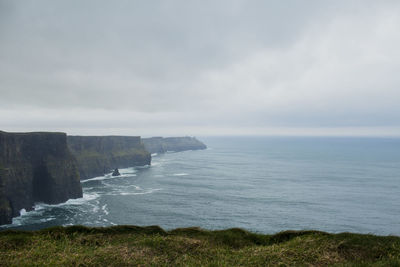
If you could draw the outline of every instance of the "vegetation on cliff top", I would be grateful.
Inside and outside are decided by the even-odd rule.
[[[157,266],[267,266],[303,265],[322,266],[326,265],[347,266],[400,266],[400,237],[388,236],[384,237],[380,236],[345,233],[337,234],[332,234],[316,231],[287,231],[272,235],[265,235],[252,233],[239,229],[232,229],[217,231],[209,231],[196,228],[176,229],[168,232],[156,226],[145,227],[129,226],[120,226],[105,228],[90,228],[79,226],[65,227],[59,227],[33,232],[5,231],[0,233],[0,262],[4,265],[49,265],[60,266],[64,265],[101,266],[124,266],[128,265]]]

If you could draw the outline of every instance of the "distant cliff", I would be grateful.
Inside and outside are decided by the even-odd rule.
[[[68,136],[67,139],[69,148],[77,160],[80,173],[82,179],[87,179],[89,178],[103,175],[117,168],[123,168],[137,166],[150,165],[151,161],[151,157],[150,153],[146,151],[140,137],[138,136]]]
[[[143,143],[147,151],[151,153],[164,153],[168,151],[180,152],[181,151],[192,150],[207,149],[206,145],[198,140],[194,137],[170,137],[166,138],[160,137],[153,137],[151,138],[143,138]]]
[[[31,210],[35,202],[43,202],[51,204],[64,202],[69,199],[82,197],[82,190],[79,180],[103,175],[117,168],[124,168],[134,166],[151,165],[151,153],[163,153],[169,151],[179,151],[205,149],[205,145],[193,137],[173,137],[167,138],[157,137],[141,139],[137,136],[67,136],[63,133],[48,133],[44,132],[28,133],[8,133],[0,131],[0,224],[11,223],[11,218],[18,215],[21,209]]]
[[[12,217],[18,216],[21,209],[31,210],[35,202],[42,202],[53,204],[64,202],[69,199],[82,197],[82,192],[78,170],[76,162],[72,155],[67,148],[67,141],[66,134],[62,133],[49,133],[45,132],[25,133],[8,133],[0,131],[0,224],[11,223]]]

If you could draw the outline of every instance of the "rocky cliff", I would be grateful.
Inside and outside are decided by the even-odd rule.
[[[207,149],[206,145],[198,140],[194,137],[170,137],[166,138],[160,137],[154,137],[150,138],[142,138],[145,147],[148,152],[153,153],[164,153],[168,151],[180,152],[181,151],[192,150]]]
[[[18,216],[21,209],[31,210],[35,202],[42,202],[52,204],[64,202],[69,199],[82,197],[82,190],[76,161],[68,150],[66,134],[62,133],[34,132],[36,133],[8,133],[0,131],[0,224],[11,223],[12,217]]]
[[[80,173],[82,179],[87,179],[93,177],[99,176],[112,171],[116,168],[123,168],[137,166],[150,165],[151,161],[151,157],[150,153],[146,151],[140,137],[136,136],[68,136],[68,145],[71,151],[77,160]]]

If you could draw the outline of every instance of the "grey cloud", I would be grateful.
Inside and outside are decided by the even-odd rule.
[[[130,127],[147,129],[142,132],[158,131],[168,125],[179,133],[179,129],[213,129],[204,132],[218,132],[218,128],[297,127],[399,127],[399,79],[397,73],[400,63],[398,30],[400,22],[396,15],[400,10],[398,2],[394,1],[185,1],[0,1],[0,104],[2,128],[34,128],[35,122],[51,129],[54,125],[67,131],[74,128],[101,128],[103,124],[115,129]]]

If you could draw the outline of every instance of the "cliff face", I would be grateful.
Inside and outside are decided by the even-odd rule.
[[[207,149],[206,145],[198,140],[194,137],[170,137],[166,138],[160,137],[154,137],[150,138],[142,138],[145,147],[148,152],[153,153],[164,153],[168,151],[180,152],[181,151],[192,150]]]
[[[47,133],[43,132],[29,133],[8,133],[0,131],[0,224],[11,223],[12,216],[18,216],[21,209],[31,210],[35,202],[42,202],[52,204],[64,202],[69,199],[82,197],[82,190],[77,166],[75,160],[68,149],[66,139],[66,134],[62,133]]]
[[[116,168],[123,168],[137,166],[150,165],[151,161],[151,157],[150,153],[146,151],[140,137],[136,136],[68,136],[67,139],[69,148],[77,160],[80,173],[82,179],[86,179],[102,175],[115,169]]]

